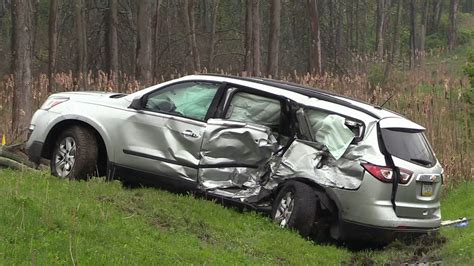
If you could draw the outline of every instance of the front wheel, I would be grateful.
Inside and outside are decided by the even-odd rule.
[[[313,188],[303,183],[295,181],[289,181],[279,192],[273,204],[272,213],[272,218],[283,228],[289,228],[296,229],[302,236],[307,237],[311,235],[313,231],[313,226],[315,221],[318,204],[317,198]]]
[[[96,137],[94,135],[91,131],[83,127],[77,126],[72,126],[63,131],[57,140],[53,149],[50,166],[51,168],[51,173],[56,176],[72,179],[84,179],[92,176],[96,170],[98,155],[98,149]]]

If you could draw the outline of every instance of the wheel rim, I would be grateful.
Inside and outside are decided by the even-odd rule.
[[[74,138],[70,137],[66,137],[60,142],[55,158],[54,157],[55,163],[55,169],[57,174],[62,177],[66,177],[72,170],[75,162],[76,148],[76,144]]]
[[[280,202],[275,214],[275,219],[282,228],[288,227],[288,223],[294,208],[294,194],[290,191],[289,191],[281,198]]]

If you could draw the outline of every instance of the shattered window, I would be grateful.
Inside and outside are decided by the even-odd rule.
[[[262,96],[242,92],[238,92],[233,97],[225,117],[227,119],[241,122],[252,123],[267,126],[274,130],[278,130],[280,125],[281,105],[280,101]]]
[[[346,119],[340,115],[327,113],[317,110],[309,109],[305,111],[310,129],[312,140],[322,144],[326,146],[328,150],[335,159],[339,159],[344,153],[354,138],[355,137],[353,132],[346,124]]]
[[[197,82],[187,82],[170,86],[152,93],[148,98],[145,107],[150,110],[155,111],[168,113],[199,120],[204,120],[213,99],[220,85],[216,84]]]

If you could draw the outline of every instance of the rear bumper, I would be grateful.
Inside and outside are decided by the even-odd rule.
[[[43,142],[35,141],[30,142],[27,143],[26,149],[29,159],[33,162],[37,164],[39,164],[41,157],[43,146],[44,145]]]
[[[391,227],[381,227],[354,222],[343,220],[339,221],[339,239],[344,241],[383,242],[387,242],[391,241],[397,237],[409,234],[416,234],[434,232],[438,231],[439,227],[430,228],[412,227],[399,227],[395,228]]]

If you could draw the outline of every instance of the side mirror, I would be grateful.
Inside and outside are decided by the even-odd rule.
[[[137,110],[143,109],[142,99],[141,97],[137,97],[135,98],[134,98],[132,102],[129,107],[129,108]]]

